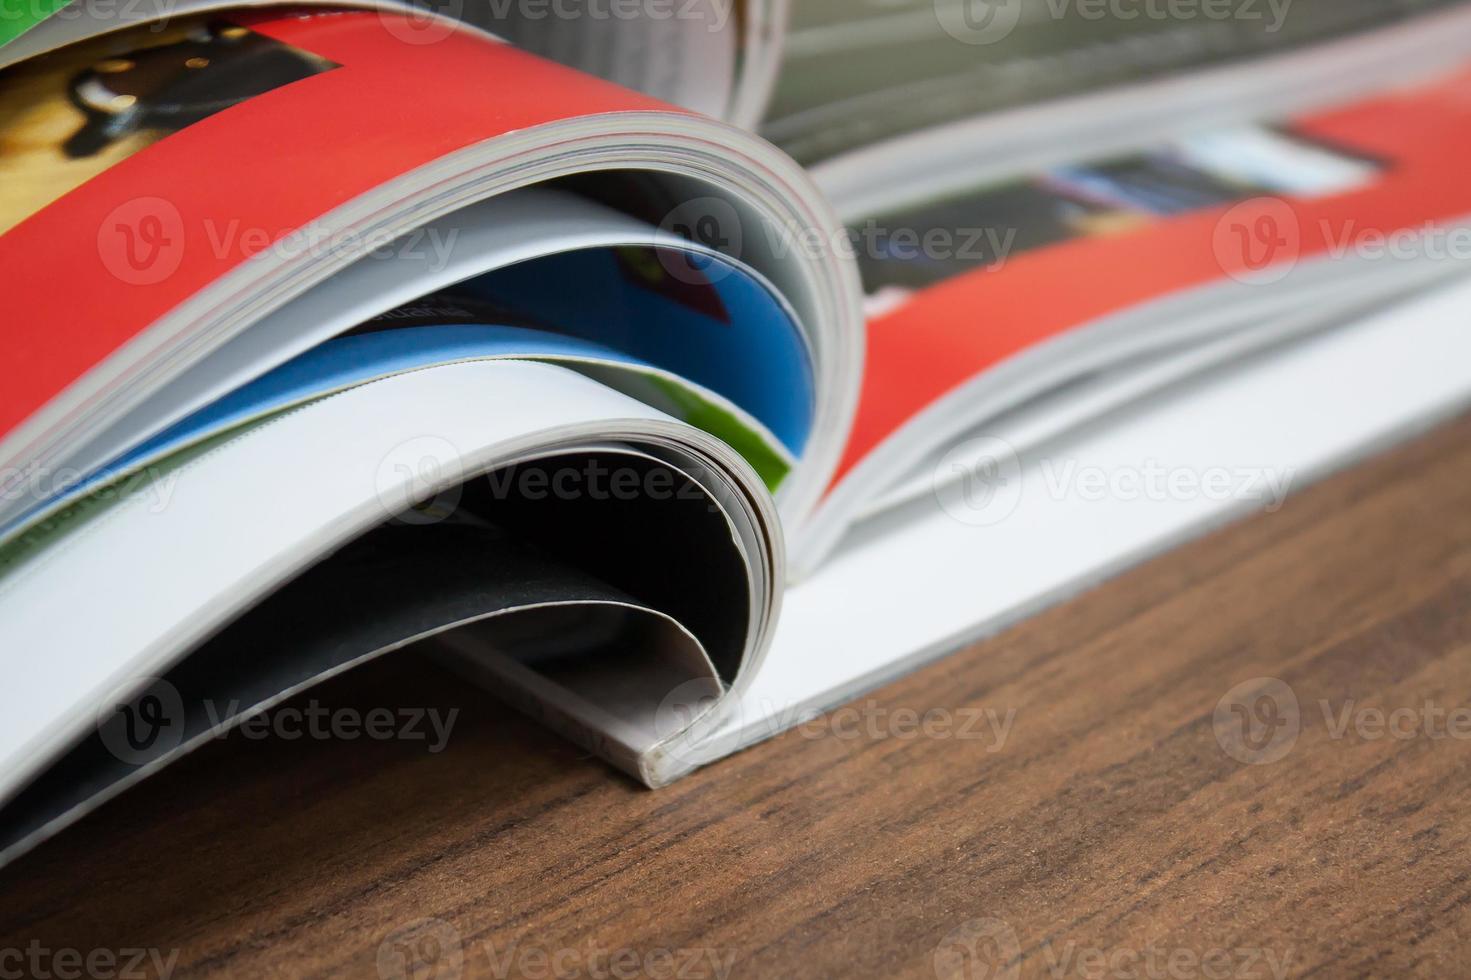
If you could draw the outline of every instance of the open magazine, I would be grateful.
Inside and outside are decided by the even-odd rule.
[[[217,12],[105,32],[43,17],[0,51],[20,52],[0,74],[0,265],[5,271],[8,373],[0,404],[0,861],[9,860],[192,748],[319,681],[394,650],[414,650],[507,698],[653,787],[785,728],[1244,510],[1276,505],[1301,482],[1471,403],[1466,264],[1471,255],[1471,14],[1455,6],[1405,19],[1406,4],[1363,5],[1362,17],[1267,48],[1248,38],[1205,71],[1048,94],[1049,102],[958,106],[956,120],[863,137],[811,173],[751,132],[588,75],[439,17],[433,44],[404,43],[426,23],[412,11]],[[815,5],[789,39],[797,54],[849,37]],[[1080,119],[1071,147],[1035,127]],[[897,162],[945,132],[946,153]],[[1148,87],[1162,118],[1139,119],[1140,87]]]

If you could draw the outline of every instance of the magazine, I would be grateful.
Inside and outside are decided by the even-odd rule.
[[[384,26],[408,44],[431,45],[461,25],[654,97],[762,132],[807,167],[981,116],[1263,59],[1416,21],[1422,56],[1433,24],[1450,24],[1425,14],[1453,11],[1459,0],[1240,0],[1236,4],[1123,0],[702,0],[356,0],[331,4],[384,12]],[[145,26],[154,30],[209,11],[265,5],[261,0],[27,0],[16,3],[0,25],[0,67],[105,33]],[[1239,102],[1252,102],[1249,93],[1236,91]]]
[[[964,123],[997,134],[994,157],[845,197],[752,132],[561,65],[454,21],[432,44],[404,43],[422,19],[387,10],[227,11],[77,36],[0,69],[0,266],[6,270],[9,377],[0,399],[0,862],[12,859],[181,755],[324,679],[391,652],[411,651],[497,693],[653,788],[778,732],[1220,522],[1280,502],[1305,481],[1471,404],[1465,273],[1471,254],[1471,192],[1460,172],[1471,142],[1471,39],[1458,9],[1271,56],[1321,83],[1307,96],[1182,126],[1116,124],[1067,158],[1031,153],[1004,111]],[[1192,99],[1224,98],[1211,71],[1169,81]],[[1413,40],[1432,52],[1407,65],[1394,55]]]

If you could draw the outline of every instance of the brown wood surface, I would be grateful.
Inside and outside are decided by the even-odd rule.
[[[859,724],[813,723],[656,793],[643,790],[484,696],[412,660],[388,661],[317,690],[323,705],[462,707],[447,750],[430,755],[422,743],[228,739],[210,746],[0,874],[0,949],[154,949],[176,957],[176,975],[406,975],[521,975],[730,976],[1205,977],[1471,975],[1471,724],[1456,730],[1453,710],[1471,704],[1471,418],[1310,488],[1282,509],[1217,532],[874,694]],[[1233,687],[1263,676],[1282,680],[1299,701],[1297,741],[1233,742]],[[956,720],[1015,712],[1007,739],[909,736],[900,707]],[[1399,737],[1376,737],[1373,709],[1402,709]],[[1261,710],[1256,688],[1240,704]]]

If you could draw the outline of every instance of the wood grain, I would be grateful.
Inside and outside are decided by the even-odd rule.
[[[177,954],[176,975],[399,976],[497,975],[718,976],[911,976],[1204,977],[1468,975],[1471,956],[1471,740],[1447,735],[1455,709],[1471,705],[1471,418],[1302,492],[1283,509],[1217,532],[877,693],[849,712],[789,733],[657,793],[644,791],[484,696],[412,660],[382,662],[313,694],[323,705],[462,708],[448,748],[434,755],[421,743],[226,739],[131,793],[0,875],[0,948],[155,949]],[[1296,742],[1269,741],[1255,764],[1231,757],[1232,688],[1257,678],[1279,678],[1299,701]],[[909,735],[902,709],[956,721],[948,738]],[[1013,722],[1003,741],[980,721],[981,738],[959,737],[955,728],[985,716]],[[1376,738],[1371,709],[1399,709],[1400,733]],[[977,954],[970,973],[953,972],[968,946]],[[1239,704],[1257,710],[1260,683]]]

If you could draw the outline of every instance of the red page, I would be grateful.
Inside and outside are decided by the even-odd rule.
[[[0,230],[0,269],[4,270],[3,344],[9,370],[0,391],[1,437],[150,324],[246,259],[347,201],[394,177],[479,141],[552,121],[594,113],[667,108],[661,104],[464,30],[441,32],[426,43],[411,21],[383,13],[332,13],[298,16],[232,15],[233,27],[251,32],[250,43],[273,46],[297,78],[170,131],[168,121],[146,132],[96,147],[105,135],[89,134],[70,85],[87,93],[86,75],[105,82],[147,70],[148,51],[132,51],[167,40],[149,32],[111,38],[79,65],[70,51],[0,73]],[[80,165],[87,177],[69,188],[68,181]],[[204,72],[212,67],[208,53],[194,56]]]
[[[1464,161],[1471,159],[1471,76],[1471,71],[1435,84],[1396,93],[1294,122],[1294,131],[1384,163],[1384,169],[1366,185],[1344,193],[1307,200],[1284,197],[1258,198],[1161,220],[1132,231],[1070,240],[1017,256],[995,269],[978,269],[916,292],[894,312],[874,319],[869,325],[866,374],[857,417],[837,480],[906,421],[939,398],[1004,359],[1073,328],[1169,294],[1240,275],[1248,277],[1273,263],[1291,263],[1333,252],[1347,238],[1372,242],[1371,236],[1471,215],[1471,186]]]

